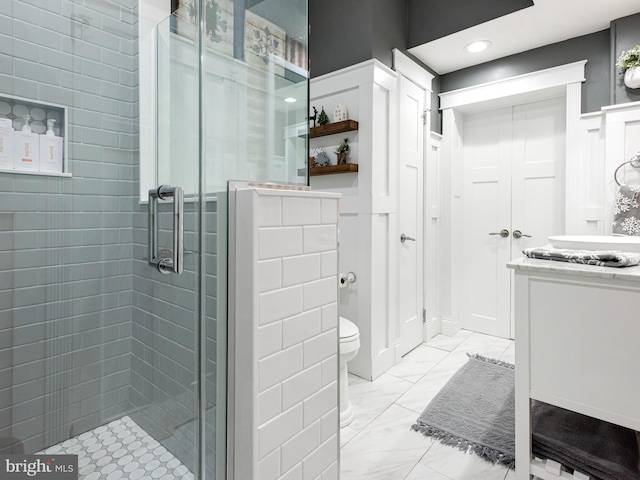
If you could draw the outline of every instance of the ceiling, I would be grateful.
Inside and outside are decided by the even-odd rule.
[[[516,11],[411,48],[410,52],[440,75],[539,47],[607,29],[613,20],[640,12],[640,0],[533,0],[534,5]],[[486,50],[476,54],[468,53],[464,50],[465,45],[478,40],[489,40],[493,44]]]

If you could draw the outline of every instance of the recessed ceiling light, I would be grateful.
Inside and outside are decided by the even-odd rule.
[[[294,98],[292,97],[288,97],[284,99],[285,102],[290,103],[295,103],[297,100]]]
[[[491,42],[486,40],[479,40],[481,41],[477,41],[467,44],[463,49],[469,53],[477,53],[481,52],[485,50],[491,46]]]

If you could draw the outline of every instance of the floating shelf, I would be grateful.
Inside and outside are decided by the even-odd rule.
[[[314,167],[309,169],[309,175],[312,176],[341,173],[358,172],[358,164],[348,163],[349,164],[333,165],[322,167]]]
[[[354,131],[358,131],[358,122],[353,120],[344,120],[346,121],[337,122],[310,128],[309,133],[310,138],[315,138],[330,135]]]

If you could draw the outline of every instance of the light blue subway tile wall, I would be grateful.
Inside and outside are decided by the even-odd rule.
[[[215,472],[216,406],[216,307],[216,270],[208,268],[216,262],[209,261],[216,255],[215,243],[217,227],[216,201],[206,202],[203,223],[205,227],[205,245],[199,245],[199,204],[187,198],[185,202],[184,230],[184,273],[180,275],[163,275],[148,264],[148,210],[146,205],[134,204],[133,227],[129,237],[133,243],[132,334],[130,400],[132,407],[131,417],[192,471],[197,471],[198,431],[196,423],[199,419],[198,404],[197,372],[201,358],[205,358],[205,410],[206,466],[208,474],[213,477]],[[159,240],[160,251],[171,249],[171,203],[160,205],[159,226]],[[130,137],[120,132],[120,146],[128,145],[131,140],[134,149],[138,147],[137,122],[133,122],[136,129]],[[138,51],[137,43],[121,40],[121,52],[133,52],[135,59]],[[125,69],[119,69],[121,85],[127,85],[131,81],[137,86],[138,74],[128,77]],[[200,248],[205,250],[207,259],[206,276],[200,279]],[[205,296],[203,325],[199,317],[198,301],[202,288]],[[138,109],[131,111],[121,110],[122,115],[138,115]],[[197,162],[198,158],[173,159],[180,162]],[[199,346],[199,333],[205,336],[204,349]],[[136,167],[131,174],[138,180],[138,171]],[[137,90],[134,90],[134,106],[138,100]],[[120,110],[127,105],[120,104]]]
[[[197,335],[199,328],[197,303],[198,299],[199,261],[197,238],[197,203],[187,201],[185,205],[184,270],[182,275],[163,275],[148,264],[144,259],[147,255],[147,209],[143,207],[134,217],[132,237],[133,241],[133,314],[131,386],[130,399],[134,409],[131,416],[134,420],[191,469],[195,468],[196,456],[196,422],[198,418],[197,397]],[[171,249],[171,204],[160,204],[158,241],[160,252]]]
[[[69,106],[68,146],[70,178],[32,176],[0,172],[0,453],[34,452],[121,416],[131,409],[130,391],[132,358],[133,220],[137,207],[137,130],[137,0],[17,0],[0,2],[0,93]]]

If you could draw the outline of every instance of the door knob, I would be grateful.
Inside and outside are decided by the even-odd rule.
[[[403,233],[402,233],[400,237],[401,244],[402,243],[404,243],[406,241],[416,241],[416,239],[408,236]]]
[[[499,235],[504,238],[505,238],[509,236],[509,232],[507,229],[503,229],[499,232],[492,232],[488,234],[491,235]],[[515,233],[514,231],[514,235],[515,237]]]
[[[531,235],[525,234],[524,234],[519,230],[514,230],[512,234],[514,238],[518,238],[525,237],[531,238]]]

